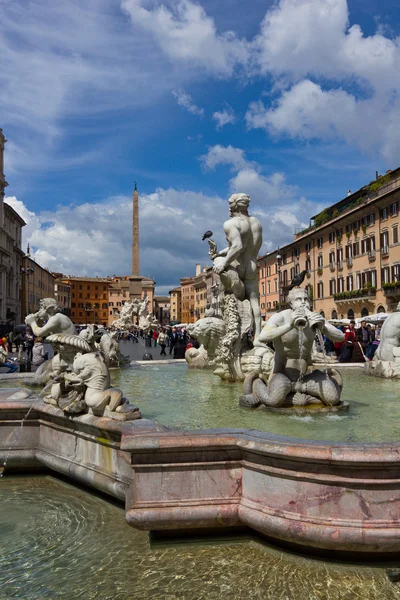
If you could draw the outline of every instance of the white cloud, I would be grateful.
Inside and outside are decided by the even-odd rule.
[[[309,80],[303,80],[284,93],[271,108],[266,109],[262,102],[252,103],[246,115],[246,122],[249,128],[263,128],[276,135],[282,134],[301,139],[331,139],[340,138],[351,144],[359,145],[364,151],[377,149],[389,160],[394,158],[400,152],[400,129],[399,125],[400,109],[399,100],[394,99],[390,107],[385,108],[385,116],[381,120],[378,116],[384,108],[376,97],[364,100],[358,100],[351,94],[341,89],[337,89],[324,91],[321,86]]]
[[[242,149],[236,148],[230,145],[226,147],[220,145],[209,147],[207,154],[200,156],[199,159],[205,168],[211,170],[215,169],[218,165],[230,165],[233,170],[245,169],[252,165],[245,157],[244,151]]]
[[[213,118],[216,122],[216,127],[218,130],[227,124],[234,124],[236,121],[236,116],[234,110],[229,106],[221,111],[217,111],[213,113]]]
[[[284,134],[303,139],[318,138],[339,138],[364,150],[377,149],[387,160],[393,160],[399,153],[400,91],[400,50],[399,39],[390,39],[379,33],[365,37],[359,25],[349,26],[348,4],[345,0],[281,0],[265,15],[256,44],[259,50],[258,63],[262,73],[273,75],[284,91],[270,107],[266,108],[261,102],[251,103],[246,118],[248,126],[252,128],[262,127],[276,135]]]
[[[204,109],[197,106],[193,101],[191,96],[182,88],[177,90],[173,90],[172,93],[176,100],[179,106],[183,107],[189,112],[195,115],[200,116],[204,116]]]
[[[207,15],[203,7],[199,4],[190,0],[174,0],[169,7],[163,4],[150,8],[145,8],[146,1],[142,0],[122,0],[121,6],[130,16],[134,27],[143,29],[152,35],[165,54],[170,60],[188,64],[218,76],[231,76],[238,64],[246,64],[249,57],[249,46],[247,41],[238,39],[234,32],[230,31],[222,33],[218,33],[213,19]]]
[[[51,211],[44,211],[39,214],[30,211],[23,202],[13,197],[5,199],[27,222],[23,245],[29,242],[33,256],[38,263],[51,270],[73,275],[97,275],[128,274],[131,268],[130,253],[125,250],[131,247],[131,226],[132,204],[130,198],[121,196],[107,198],[103,203],[60,206]],[[164,189],[160,188],[150,195],[140,194],[140,237],[141,273],[145,276],[153,277],[164,290],[178,285],[181,277],[189,276],[194,273],[196,263],[209,264],[208,247],[201,239],[204,232],[211,229],[220,248],[226,246],[222,224],[229,214],[227,199],[188,190]],[[301,227],[306,223],[309,215],[317,211],[319,207],[299,197],[297,188],[288,184],[283,174],[277,173],[268,176],[262,175],[260,166],[247,160],[242,150],[231,147],[224,148],[220,146],[209,155],[214,157],[213,169],[220,164],[230,164],[235,173],[228,183],[231,192],[245,191],[251,195],[251,212],[259,218],[263,226],[264,236],[263,252],[289,242],[296,227]]]

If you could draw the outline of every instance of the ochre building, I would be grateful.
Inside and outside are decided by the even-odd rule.
[[[267,318],[281,305],[285,305],[288,285],[295,275],[306,269],[308,273],[304,283],[313,301],[314,310],[323,313],[326,318],[356,318],[379,312],[392,312],[400,300],[400,247],[399,238],[400,216],[400,169],[396,169],[377,179],[311,218],[311,227],[296,234],[292,243],[258,258],[259,272],[260,304],[263,318]]]
[[[76,325],[93,324],[99,325],[108,324],[109,300],[109,289],[112,283],[111,278],[83,277],[64,276],[60,281],[70,286],[71,294],[71,319]]]

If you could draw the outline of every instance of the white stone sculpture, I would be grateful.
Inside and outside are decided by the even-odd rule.
[[[100,350],[104,357],[107,366],[111,368],[115,368],[127,363],[130,362],[130,358],[120,354],[119,345],[115,337],[115,333],[111,334],[101,328],[96,328],[96,326],[91,324],[80,332],[79,336],[87,341],[93,352]]]
[[[266,346],[260,341],[261,323],[261,317],[259,303],[257,264],[257,257],[262,244],[262,228],[258,219],[248,214],[250,199],[248,195],[241,193],[231,195],[229,202],[230,214],[231,218],[224,223],[224,229],[228,244],[226,248],[218,252],[215,242],[210,238],[212,232],[205,234],[210,247],[209,253],[214,263],[214,271],[219,274],[223,290],[221,301],[222,314],[225,325],[225,332],[218,345],[215,355],[216,368],[214,373],[227,380],[232,381],[244,379],[247,370],[242,368],[246,362],[242,360],[246,354],[251,351],[253,356],[258,356],[260,363],[264,354],[269,352]],[[249,335],[251,331],[255,332],[253,344],[249,340]]]
[[[46,337],[53,334],[76,334],[76,330],[74,325],[69,317],[61,313],[56,301],[54,298],[44,298],[39,301],[39,311],[33,314],[29,314],[25,319],[26,324],[31,328],[35,336]],[[54,370],[53,357],[41,364],[35,373],[34,380],[35,384],[40,385],[45,384],[49,381],[50,373]]]
[[[111,327],[115,330],[119,329],[121,331],[128,331],[135,325],[134,321],[134,317],[138,315],[140,300],[136,299],[126,302],[123,306],[119,318],[112,323]]]
[[[369,375],[385,378],[389,378],[400,379],[400,301],[394,312],[387,317],[382,326],[380,334],[380,343],[371,362],[366,362],[364,366],[365,372]]]
[[[34,335],[44,337],[54,333],[76,334],[76,330],[74,325],[68,316],[61,313],[56,301],[54,298],[44,298],[39,301],[39,311],[33,314],[26,315],[25,322],[32,330]]]
[[[147,295],[143,300],[135,299],[125,303],[121,311],[120,317],[115,321],[111,324],[112,330],[129,331],[132,327],[136,327],[144,331],[148,331],[152,327],[159,325],[152,313],[150,313],[148,308],[150,300]],[[135,316],[138,321],[138,325],[133,321],[136,321]]]
[[[101,352],[93,352],[88,342],[81,336],[66,334],[52,334],[47,339],[57,353],[53,360],[53,370],[50,376],[50,380],[41,393],[45,402],[60,407],[66,414],[78,414],[88,412],[97,416],[103,416],[119,420],[129,420],[141,418],[138,408],[131,405],[123,397],[121,390],[110,386],[109,369]]]
[[[291,308],[280,312],[271,317],[263,329],[259,339],[263,342],[273,343],[275,351],[271,375],[268,380],[255,370],[247,376],[244,386],[244,395],[240,400],[241,405],[255,407],[261,403],[268,407],[317,405],[334,406],[339,405],[342,383],[340,375],[336,370],[327,367],[325,372],[312,366],[312,349],[317,329],[333,341],[340,342],[344,341],[344,334],[326,321],[322,315],[311,311],[307,291],[302,288],[296,287],[289,292],[288,299]]]
[[[147,295],[139,305],[138,311],[139,323],[139,328],[146,332],[152,327],[156,327],[158,324],[158,322],[153,315],[153,313],[150,313],[148,308],[150,300]]]

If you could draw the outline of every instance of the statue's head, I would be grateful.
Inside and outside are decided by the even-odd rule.
[[[44,298],[39,301],[39,304],[40,308],[39,312],[44,314],[51,315],[55,314],[59,310],[58,308],[57,301],[53,298]]]
[[[295,287],[289,291],[287,298],[289,304],[292,309],[302,308],[302,307],[310,309],[310,302],[307,290],[304,288],[299,287]]]
[[[230,196],[229,201],[230,213],[232,217],[235,214],[240,213],[248,216],[248,209],[250,202],[250,198],[247,194],[241,193],[237,193]]]

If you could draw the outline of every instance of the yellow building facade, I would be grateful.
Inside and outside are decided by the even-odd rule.
[[[285,304],[288,285],[295,275],[306,269],[308,273],[305,281],[315,310],[324,314],[326,318],[356,318],[380,312],[392,312],[400,300],[400,247],[399,238],[400,216],[400,168],[379,178],[313,217],[311,226],[295,235],[293,243],[259,258],[260,301],[264,318],[268,317],[279,304]],[[276,290],[276,278],[279,283]]]

